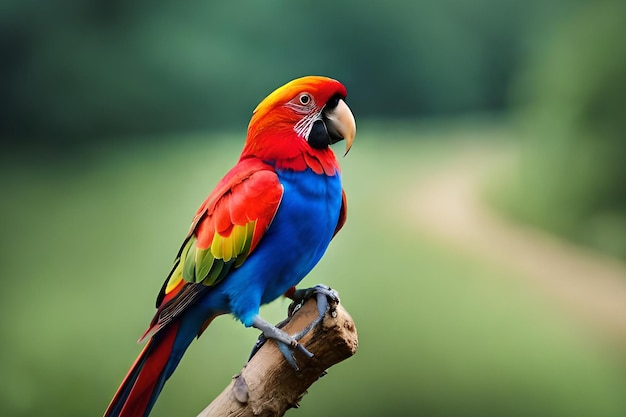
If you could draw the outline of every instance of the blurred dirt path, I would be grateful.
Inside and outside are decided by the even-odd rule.
[[[508,269],[512,269],[528,279],[531,284],[550,296],[550,302],[558,303],[577,320],[584,322],[592,331],[598,331],[622,350],[626,350],[626,264],[593,251],[573,244],[541,231],[515,223],[494,212],[481,201],[481,194],[486,179],[491,175],[498,175],[498,169],[504,164],[512,163],[511,150],[502,152],[478,148],[460,149],[459,154],[446,165],[429,174],[421,175],[406,205],[417,226],[424,232]]]

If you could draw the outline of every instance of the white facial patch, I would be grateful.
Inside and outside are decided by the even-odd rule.
[[[307,140],[312,129],[313,125],[317,120],[321,120],[321,113],[319,112],[308,115],[304,117],[299,121],[295,124],[294,129],[297,135]]]

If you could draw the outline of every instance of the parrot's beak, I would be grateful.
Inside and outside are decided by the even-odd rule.
[[[326,126],[332,144],[342,140],[346,140],[346,151],[344,155],[345,157],[352,146],[356,133],[356,124],[355,119],[350,109],[344,100],[340,99],[337,105],[329,111],[325,112]]]

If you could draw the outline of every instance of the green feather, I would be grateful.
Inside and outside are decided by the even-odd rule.
[[[215,259],[211,252],[210,248],[204,249],[200,249],[196,248],[195,265],[195,274],[196,282],[202,282],[206,278],[209,273],[215,262]]]
[[[196,282],[195,277],[195,250],[196,236],[191,236],[185,245],[181,254],[181,261],[183,268],[183,280],[190,282]]]
[[[215,259],[212,266],[207,275],[202,282],[203,285],[211,286],[218,282],[219,282],[220,275],[222,271],[224,264],[223,260],[219,259]]]

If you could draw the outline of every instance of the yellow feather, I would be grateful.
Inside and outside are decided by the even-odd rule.
[[[231,236],[233,240],[234,251],[236,255],[241,255],[242,251],[245,244],[247,224],[245,225],[238,225],[234,226]]]
[[[165,290],[165,294],[167,294],[171,292],[180,282],[183,278],[182,273],[182,268],[180,262],[172,274],[169,280]]]
[[[211,245],[211,252],[216,259],[222,259],[223,257],[223,246],[222,241],[223,239],[221,235],[216,231],[213,238]]]
[[[227,262],[231,260],[233,256],[233,238],[232,234],[228,237],[224,237],[222,240],[222,250],[223,258],[224,262]]]

